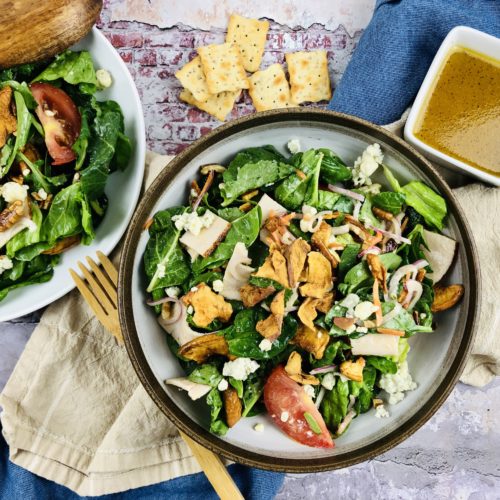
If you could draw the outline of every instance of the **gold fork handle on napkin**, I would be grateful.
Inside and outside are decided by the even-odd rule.
[[[98,251],[97,256],[102,268],[91,257],[86,257],[88,268],[82,263],[78,262],[79,269],[83,275],[83,280],[73,269],[69,269],[71,276],[77,287],[101,323],[109,332],[113,334],[119,343],[123,344],[123,338],[119,324],[117,304],[117,283],[118,273],[114,265],[103,253]],[[216,454],[200,445],[179,430],[181,436],[189,447],[219,497],[224,500],[236,500],[244,498],[220,458]]]

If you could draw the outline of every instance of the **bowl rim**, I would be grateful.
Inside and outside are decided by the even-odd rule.
[[[138,206],[125,237],[124,245],[120,261],[118,291],[118,306],[120,322],[128,355],[141,383],[162,412],[181,430],[204,447],[226,458],[246,465],[279,472],[306,473],[326,471],[349,466],[372,458],[394,447],[412,434],[428,421],[446,399],[458,381],[474,339],[477,324],[479,300],[477,254],[466,219],[450,188],[441,176],[423,156],[397,136],[367,121],[353,116],[326,110],[306,108],[288,108],[257,113],[237,119],[221,126],[199,139],[169,162],[170,168],[162,170],[146,192]],[[466,319],[462,329],[463,333],[456,355],[448,372],[434,392],[434,396],[403,424],[384,437],[360,448],[343,454],[307,459],[290,459],[264,455],[244,449],[221,439],[195,422],[180,409],[157,380],[144,355],[135,325],[132,307],[132,275],[138,242],[145,223],[158,199],[185,165],[204,150],[230,135],[259,125],[293,120],[340,124],[370,134],[375,139],[379,138],[403,154],[436,185],[441,193],[446,197],[450,212],[454,215],[463,243],[466,264],[469,270],[469,308],[464,312]]]
[[[453,170],[458,169],[464,174],[473,176],[496,186],[500,186],[500,177],[492,173],[477,168],[462,160],[455,158],[424,142],[415,135],[415,128],[419,117],[427,105],[431,90],[438,79],[443,66],[453,47],[458,46],[475,51],[488,57],[492,57],[474,46],[482,42],[491,45],[491,51],[500,49],[500,38],[467,26],[462,25],[452,28],[444,39],[435,55],[415,98],[404,127],[404,139],[425,155],[447,167]],[[461,42],[462,38],[468,36],[473,39],[473,43]]]

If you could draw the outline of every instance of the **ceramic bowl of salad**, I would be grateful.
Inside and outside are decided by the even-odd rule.
[[[80,43],[55,58],[39,64],[28,64],[0,70],[0,322],[18,317],[38,309],[56,300],[75,286],[67,269],[77,267],[77,262],[99,250],[107,254],[113,249],[125,231],[138,198],[142,182],[145,147],[145,135],[141,103],[132,79],[119,55],[101,33],[95,27]]]
[[[353,117],[319,110],[291,109],[256,114],[225,125],[196,142],[163,171],[143,198],[128,230],[120,268],[119,299],[120,320],[130,358],[145,388],[165,414],[192,438],[221,455],[246,464],[279,471],[311,472],[343,467],[373,457],[402,441],[428,420],[454,388],[472,341],[477,313],[477,278],[475,254],[466,222],[449,188],[425,159],[398,138],[377,127]]]

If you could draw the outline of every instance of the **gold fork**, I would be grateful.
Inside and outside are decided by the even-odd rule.
[[[79,269],[83,276],[83,280],[73,269],[69,269],[71,276],[77,287],[101,323],[116,339],[118,343],[123,344],[123,338],[119,323],[117,303],[117,288],[118,272],[112,262],[101,252],[97,250],[97,256],[100,266],[90,257],[86,257],[88,268],[83,263],[78,262]],[[196,458],[205,474],[220,498],[230,500],[245,499],[231,477],[219,456],[200,445],[179,430],[181,436],[189,447]]]

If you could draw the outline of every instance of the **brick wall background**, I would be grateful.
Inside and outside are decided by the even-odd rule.
[[[127,65],[136,83],[143,103],[147,132],[148,147],[160,153],[176,154],[196,139],[221,123],[207,114],[181,102],[178,97],[181,87],[174,73],[196,55],[196,47],[213,43],[224,43],[225,31],[220,29],[204,31],[186,26],[177,26],[167,29],[161,29],[155,26],[134,22],[110,21],[110,10],[105,7],[97,25],[116,48]],[[357,43],[361,32],[356,32],[352,37],[342,24],[332,32],[317,23],[306,30],[302,28],[292,29],[272,21],[261,67],[264,68],[275,62],[284,63],[284,53],[302,50],[324,49],[328,51],[329,66],[333,87],[338,82]],[[232,113],[228,116],[228,120],[254,112],[249,95],[244,92]],[[324,107],[326,102],[318,105]]]

